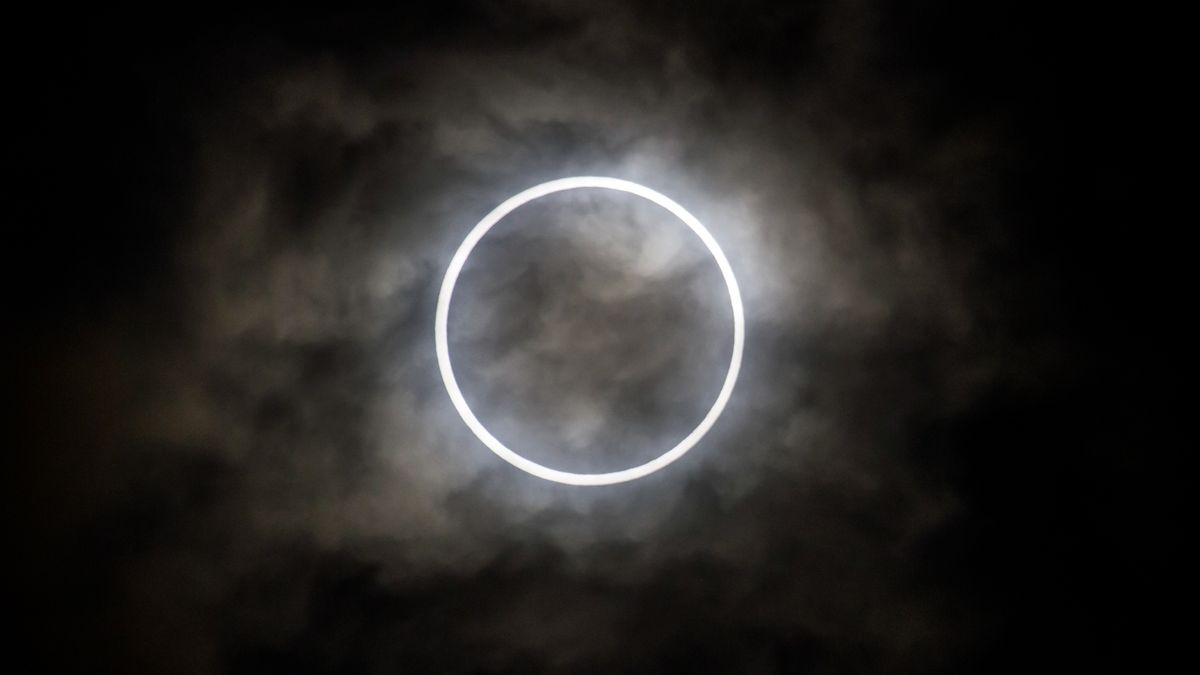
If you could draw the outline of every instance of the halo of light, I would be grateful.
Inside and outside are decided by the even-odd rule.
[[[468,234],[451,259],[439,293],[435,321],[435,338],[437,358],[442,378],[452,403],[470,430],[494,453],[517,468],[543,479],[570,485],[595,486],[614,484],[638,479],[661,469],[683,456],[710,430],[729,400],[740,369],[744,339],[744,313],[738,285],[730,265],[719,245],[700,221],[676,202],[656,191],[633,182],[609,177],[581,176],[559,179],[539,184],[510,197],[485,216]],[[727,286],[734,319],[734,342],[728,371],[715,401],[703,419],[691,432],[665,453],[641,465],[608,473],[575,473],[553,469],[529,460],[506,446],[488,431],[469,407],[456,381],[449,354],[447,330],[450,303],[458,277],[471,252],[488,231],[510,213],[524,204],[553,193],[582,188],[600,188],[633,194],[660,206],[684,222],[703,242],[715,260]]]

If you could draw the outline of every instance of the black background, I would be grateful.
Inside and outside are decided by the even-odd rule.
[[[1033,387],[999,381],[961,410],[905,428],[900,461],[952,490],[966,506],[904,553],[903,587],[961,608],[964,637],[898,656],[845,626],[796,626],[755,612],[737,589],[747,582],[769,596],[782,573],[747,579],[745,570],[700,558],[659,565],[619,583],[606,573],[572,574],[574,556],[621,569],[626,543],[579,555],[533,536],[494,539],[489,563],[466,575],[432,568],[399,583],[383,582],[385,564],[302,542],[267,547],[274,561],[238,579],[233,591],[176,625],[140,617],[137,603],[122,603],[138,560],[159,548],[224,548],[221,531],[180,545],[175,525],[221,505],[231,467],[203,454],[157,463],[99,448],[119,443],[123,412],[106,404],[106,383],[139,366],[116,358],[105,364],[100,324],[121,323],[134,348],[192,332],[178,289],[190,281],[176,262],[185,218],[198,190],[196,120],[210,100],[247,85],[242,65],[323,53],[352,68],[382,50],[452,52],[464,45],[523,45],[570,31],[572,19],[540,7],[443,2],[381,12],[276,8],[246,13],[212,9],[45,13],[10,24],[9,70],[18,91],[6,104],[20,120],[9,127],[16,213],[9,222],[9,333],[16,439],[6,454],[10,526],[8,593],[16,651],[33,672],[1013,672],[1045,667],[1074,672],[1149,669],[1184,639],[1160,608],[1178,593],[1168,573],[1183,536],[1180,410],[1191,359],[1179,357],[1191,303],[1179,303],[1185,253],[1164,235],[1188,220],[1163,213],[1169,187],[1157,154],[1173,145],[1157,19],[1030,3],[876,3],[881,77],[928,82],[916,133],[932,139],[967,117],[1002,118],[1015,160],[989,175],[986,208],[998,215],[1005,244],[986,253],[965,284],[972,303],[994,307],[992,329],[1028,343],[1050,341],[1070,358]],[[822,51],[814,36],[829,3],[649,3],[639,5],[644,30],[671,36],[713,87],[788,93],[800,71],[822,77]],[[523,598],[542,608],[581,605],[568,642],[589,636],[589,600],[614,595],[629,602],[614,643],[575,661],[548,647],[506,652],[470,631],[476,617]],[[905,170],[906,160],[867,137],[844,158],[858,176]],[[303,566],[307,603],[290,625],[271,631],[275,584],[292,584]],[[785,531],[810,509],[764,487],[754,515]],[[680,529],[720,518],[701,478],[685,489]],[[821,558],[794,536],[769,537],[770,556],[784,571]],[[462,516],[490,508],[467,493],[445,508]],[[170,604],[176,581],[146,578],[145,589]],[[849,107],[887,119],[889,102],[868,97]],[[301,183],[294,191],[298,211],[321,194]],[[88,498],[114,475],[113,499]],[[966,240],[987,234],[967,230],[945,235]],[[833,582],[824,594],[855,593]]]

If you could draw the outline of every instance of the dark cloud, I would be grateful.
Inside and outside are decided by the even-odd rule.
[[[1068,141],[1055,135],[1072,102],[1054,89],[1065,64],[1047,42],[1059,20],[1026,32],[1022,11],[844,1],[823,3],[455,3],[384,13],[282,11],[239,17],[170,18],[144,36],[116,17],[95,23],[47,73],[63,75],[95,49],[101,56],[41,103],[48,108],[27,154],[40,175],[78,188],[78,205],[46,205],[32,257],[50,263],[15,377],[22,391],[17,497],[23,631],[49,672],[569,672],[872,673],[1012,671],[1033,662],[1090,671],[1114,664],[1136,626],[1107,612],[1133,595],[1101,586],[1142,563],[1128,552],[1109,484],[1126,467],[1117,447],[1150,407],[1122,408],[1096,386],[1113,345],[1089,341],[1097,314],[1071,301],[1078,271],[1044,228],[1064,226],[1065,195],[1091,183],[1062,183]],[[516,471],[483,448],[456,416],[440,381],[433,349],[433,307],[448,259],[473,223],[510,194],[544,180],[583,173],[639,180],[681,202],[712,229],[738,276],[748,315],[745,363],[734,397],[712,433],[682,460],[640,482],[595,489],[551,485]],[[518,211],[477,249],[456,291],[450,338],[466,396],[497,435],[548,465],[571,470],[613,470],[651,459],[701,419],[719,387],[732,340],[723,282],[699,241],[663,212],[625,196],[560,195]],[[66,148],[96,156],[68,170],[46,157]],[[1116,368],[1110,388],[1135,386],[1137,372]],[[64,127],[85,103],[83,126]]]

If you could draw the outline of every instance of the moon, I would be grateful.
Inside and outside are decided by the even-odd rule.
[[[485,216],[468,234],[451,259],[440,289],[435,316],[435,342],[439,369],[448,394],[455,408],[467,426],[486,447],[513,466],[541,479],[575,486],[603,486],[636,480],[664,468],[691,450],[712,427],[723,411],[733,391],[741,365],[744,343],[744,311],[738,285],[730,265],[718,243],[699,220],[675,201],[652,189],[634,182],[610,177],[578,176],[558,179],[533,186],[507,199]],[[527,203],[554,193],[587,188],[612,190],[638,196],[662,207],[687,225],[702,241],[716,262],[727,287],[733,318],[734,341],[727,373],[713,404],[699,424],[675,445],[659,456],[641,465],[607,473],[577,473],[557,470],[529,460],[497,439],[479,420],[467,404],[455,377],[448,346],[447,328],[450,305],[457,280],[470,254],[482,238],[507,215]]]

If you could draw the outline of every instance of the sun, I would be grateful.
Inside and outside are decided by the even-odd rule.
[[[452,403],[467,426],[481,442],[501,458],[527,473],[549,481],[578,486],[601,486],[636,480],[662,469],[687,453],[709,431],[724,409],[733,391],[741,365],[744,343],[744,311],[738,285],[729,262],[715,239],[699,220],[675,201],[654,190],[634,182],[609,177],[581,176],[558,179],[533,186],[507,199],[484,217],[468,234],[451,259],[440,289],[435,318],[435,344],[440,373]],[[447,332],[449,309],[457,280],[470,254],[482,238],[506,216],[527,203],[551,194],[576,189],[606,189],[635,195],[662,207],[687,225],[702,241],[718,265],[726,285],[732,310],[734,338],[731,356],[726,376],[713,404],[699,424],[675,445],[654,459],[634,467],[608,473],[576,473],[557,470],[529,460],[504,444],[488,431],[469,407],[456,381],[449,351]]]

